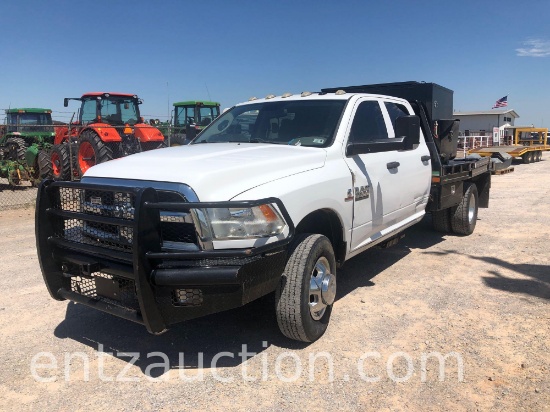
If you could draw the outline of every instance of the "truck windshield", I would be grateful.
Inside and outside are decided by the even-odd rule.
[[[9,132],[53,132],[53,130],[51,114],[47,113],[18,113],[16,114],[8,114],[8,118],[7,120]]]
[[[255,103],[235,107],[225,113],[217,119],[190,144],[207,143],[232,142],[266,143],[317,147],[326,147],[330,145],[346,102],[345,100],[318,100],[302,101],[291,100],[271,102]]]

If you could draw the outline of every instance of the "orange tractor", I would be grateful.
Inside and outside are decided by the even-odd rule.
[[[81,98],[64,98],[64,106],[68,107],[69,100],[77,100],[81,102],[76,121],[72,122],[67,126],[57,128],[54,142],[49,155],[49,161],[41,161],[41,173],[42,177],[51,176],[56,180],[69,180],[78,179],[92,166],[113,159],[144,151],[165,147],[163,134],[156,128],[144,122],[139,111],[139,105],[143,102],[136,95],[120,93],[100,92],[85,93]]]

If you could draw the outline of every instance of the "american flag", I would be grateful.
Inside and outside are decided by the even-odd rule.
[[[507,96],[505,96],[497,100],[495,104],[492,108],[492,109],[496,108],[505,107],[507,106]]]

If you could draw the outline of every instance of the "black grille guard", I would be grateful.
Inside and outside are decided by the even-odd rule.
[[[134,315],[126,314],[124,317],[145,325],[150,332],[157,334],[166,330],[166,326],[156,303],[151,276],[158,264],[167,260],[185,260],[219,258],[243,258],[255,256],[272,251],[284,249],[294,236],[295,228],[291,218],[281,200],[276,197],[247,201],[199,202],[159,202],[157,191],[154,187],[136,187],[101,185],[94,183],[68,182],[58,182],[48,179],[41,182],[38,190],[35,219],[35,229],[38,258],[45,282],[52,297],[57,300],[71,299],[113,314],[113,308],[91,299],[84,298],[67,290],[66,285],[67,274],[63,273],[60,262],[66,260],[76,263],[92,272],[103,259],[107,262],[111,272],[123,277],[134,280],[141,312]],[[160,210],[190,213],[190,209],[251,207],[275,203],[290,229],[287,237],[261,246],[237,249],[186,251],[165,252],[161,250]],[[129,193],[135,195],[133,219],[102,216],[79,212],[63,210],[59,206],[61,201],[59,196],[60,188]],[[69,241],[54,235],[62,231],[66,219],[80,219],[87,222],[129,227],[133,229],[133,237],[130,251],[110,250],[106,247]]]

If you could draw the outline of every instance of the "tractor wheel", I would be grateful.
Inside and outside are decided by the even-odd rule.
[[[51,157],[46,150],[41,150],[38,154],[38,163],[39,175],[41,179],[46,179],[52,177],[52,168]]]
[[[54,145],[51,150],[50,155],[51,175],[55,181],[63,181],[70,180],[71,176],[71,172],[69,151],[68,144],[62,143],[63,144]],[[47,173],[47,169],[45,169],[43,173]]]
[[[89,130],[84,132],[80,135],[77,154],[77,169],[81,178],[87,170],[94,165],[108,161],[113,159],[113,154],[112,149],[105,144],[95,132]]]
[[[14,144],[17,146],[16,151],[16,158],[12,158],[11,160],[14,160],[25,161],[25,154],[27,149],[27,145],[24,140],[24,139],[21,138],[11,137],[6,140],[6,145]]]
[[[292,339],[305,342],[312,342],[320,338],[327,329],[336,293],[336,268],[334,252],[330,241],[324,236],[317,234],[299,234],[293,242],[290,248],[290,255],[276,291],[276,312],[278,325],[283,334]]]

